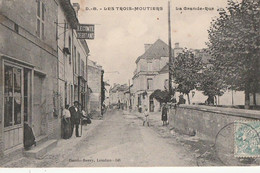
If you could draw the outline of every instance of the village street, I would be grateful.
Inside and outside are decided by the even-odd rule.
[[[167,127],[162,127],[159,121],[156,125],[152,120],[150,127],[144,126],[140,117],[133,113],[112,110],[104,115],[104,120],[93,120],[92,125],[84,126],[83,135],[80,139],[73,136],[70,140],[59,140],[57,147],[48,153],[41,159],[23,158],[10,162],[3,167],[94,167],[127,166],[143,167],[150,166],[197,166],[193,154],[187,151],[187,145],[182,145],[173,138]],[[160,126],[161,130],[160,130],[155,126]]]

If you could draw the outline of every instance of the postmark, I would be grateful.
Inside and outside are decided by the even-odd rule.
[[[260,157],[260,121],[236,121],[238,122],[234,123],[234,156],[240,158],[253,158]]]

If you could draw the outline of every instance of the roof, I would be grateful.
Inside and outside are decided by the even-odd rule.
[[[200,57],[203,63],[209,63],[210,55],[208,51],[209,51],[209,50],[205,48],[203,49],[191,49],[191,50],[194,54],[196,57]],[[169,71],[169,67],[167,63],[159,72],[160,73],[168,73]]]
[[[102,66],[98,65],[97,62],[93,61],[89,59],[88,58],[87,65],[88,66],[90,66],[96,68],[100,70],[102,70]]]
[[[130,89],[129,88],[127,84],[122,85],[118,84],[115,84],[110,90],[110,92],[122,91],[126,91]]]
[[[70,1],[71,0],[59,0],[60,3],[65,13],[66,17],[72,28],[72,29],[76,29],[79,22],[75,11]]]
[[[159,73],[168,73],[169,71],[169,67],[167,63],[160,71]]]
[[[160,39],[158,39],[155,43],[151,45],[149,49],[145,51],[145,53],[137,58],[136,62],[137,64],[140,59],[158,59],[162,57],[169,57],[169,48],[167,44]],[[172,56],[175,55],[173,54],[174,50],[172,48]]]
[[[87,55],[90,51],[87,43],[86,40],[80,39],[81,44],[83,45],[84,49],[86,51]]]

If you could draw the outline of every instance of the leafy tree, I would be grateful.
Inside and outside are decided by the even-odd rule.
[[[199,78],[198,72],[202,69],[203,65],[201,58],[194,55],[190,50],[184,49],[182,53],[181,53],[175,58],[174,63],[174,77],[175,83],[179,84],[178,85],[177,90],[178,91],[187,95],[188,99],[188,103],[190,104],[190,101],[189,94],[191,90],[195,89],[198,83],[198,76]]]
[[[211,62],[214,67],[214,69],[226,84],[233,89],[245,91],[246,106],[249,106],[249,94],[253,92],[254,98],[254,103],[256,102],[255,93],[259,91],[259,66],[260,44],[260,4],[259,0],[243,0],[241,3],[228,0],[228,7],[224,10],[219,12],[220,16],[216,19],[212,21],[211,26],[208,32],[209,34],[209,41],[208,46],[211,52],[212,60]]]
[[[207,99],[208,104],[214,104],[214,100],[216,100],[216,96],[220,96],[223,95],[226,87],[226,85],[222,78],[222,77],[218,70],[214,69],[214,66],[209,66],[208,68],[204,69],[202,73],[200,75],[200,79],[199,77],[200,84],[198,88],[200,90],[202,90],[204,95],[208,96],[208,101]]]
[[[153,98],[157,100],[157,101],[161,103],[165,103],[169,102],[171,98],[170,97],[169,91],[165,90],[163,91],[159,89],[155,90],[150,96],[151,99],[153,99]]]

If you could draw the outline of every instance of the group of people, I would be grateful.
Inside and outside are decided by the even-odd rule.
[[[62,113],[62,137],[65,139],[69,139],[73,134],[74,128],[75,126],[75,133],[76,137],[80,137],[79,133],[79,129],[80,121],[82,117],[86,117],[86,113],[85,112],[81,107],[78,101],[74,101],[74,105],[70,107],[68,106],[70,105],[66,105],[65,108]]]
[[[168,111],[167,106],[164,102],[162,105],[162,115],[161,119],[163,123],[163,126],[168,125],[168,120],[167,113]],[[147,108],[145,108],[144,115],[143,127],[144,126],[146,122],[147,126],[150,126],[149,117],[149,112]]]
[[[169,124],[168,119],[168,111],[167,104],[165,103],[162,104],[161,113],[161,118],[163,125],[163,126],[167,126]],[[146,122],[148,126],[150,125],[149,120],[149,113],[147,108],[145,108],[144,115],[143,127],[145,124]],[[186,103],[186,101],[183,96],[184,95],[180,95],[179,98],[179,103],[178,101],[177,105],[184,104]],[[140,112],[142,110],[139,110],[139,111]],[[140,108],[140,106],[138,107]]]

